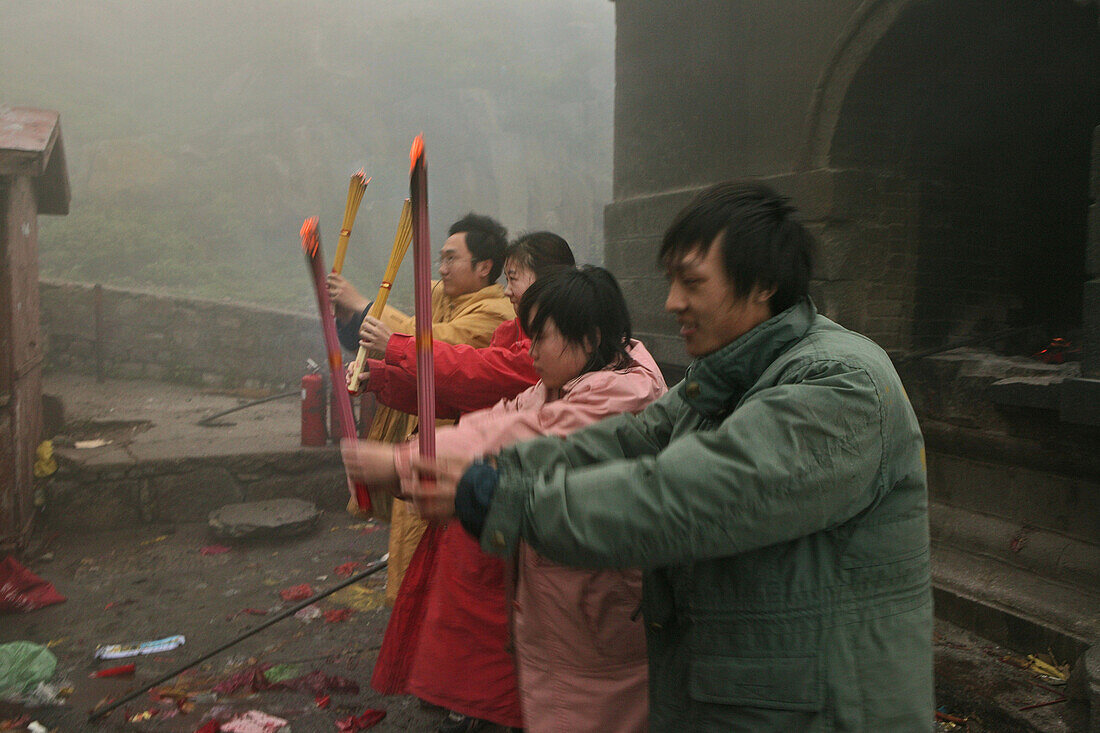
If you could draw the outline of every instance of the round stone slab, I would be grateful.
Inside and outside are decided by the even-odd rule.
[[[321,513],[313,503],[299,499],[281,498],[276,499],[225,505],[209,514],[209,525],[216,536],[231,538],[285,537],[305,533],[315,528]]]

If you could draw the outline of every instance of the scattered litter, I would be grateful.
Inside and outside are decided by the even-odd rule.
[[[288,725],[288,721],[267,714],[258,710],[252,710],[234,718],[221,726],[221,731],[228,733],[275,733],[283,729]]]
[[[101,645],[97,647],[94,653],[94,657],[100,659],[113,659],[144,655],[174,650],[185,643],[185,638],[182,634],[158,640],[125,644]]]
[[[149,720],[156,716],[159,712],[157,709],[150,709],[128,717],[127,721],[131,723],[144,722]]]
[[[0,612],[15,611],[26,612],[57,603],[63,602],[67,599],[58,593],[52,584],[36,575],[21,564],[13,556],[7,556],[0,563]]]
[[[249,693],[270,690],[287,689],[310,693],[317,696],[331,692],[355,694],[359,693],[359,685],[353,680],[333,675],[327,675],[318,670],[291,678],[282,677],[292,665],[282,665],[278,668],[261,662],[235,674],[231,677],[213,687],[213,691],[219,694],[233,694],[247,687]],[[268,671],[276,671],[275,680],[267,676]]]
[[[219,694],[232,694],[249,684],[252,692],[266,689],[267,683],[264,673],[272,665],[266,664],[257,664],[239,672],[213,687],[212,691]]]
[[[220,723],[215,719],[209,721],[196,730],[195,733],[219,733],[221,729]]]
[[[294,614],[294,616],[305,623],[310,623],[322,617],[323,615],[322,611],[314,604],[304,607]]]
[[[941,707],[935,711],[935,720],[950,723],[954,725],[967,725],[967,718],[953,715],[946,712],[945,708]]]
[[[263,616],[269,612],[265,609],[251,608],[244,608],[226,617],[227,620],[232,620],[241,615]]]
[[[309,584],[304,583],[299,585],[290,587],[280,591],[280,597],[285,601],[297,601],[304,600],[313,596],[315,592]]]
[[[94,672],[89,676],[92,678],[102,678],[126,676],[134,675],[136,665],[132,663],[128,664],[104,669]]]
[[[25,714],[17,718],[0,721],[0,731],[23,729],[27,727],[31,719],[29,714]]]
[[[359,685],[354,680],[334,675],[327,675],[319,670],[315,670],[307,674],[290,680],[283,681],[271,687],[276,688],[284,688],[298,691],[309,692],[315,695],[319,695],[331,692],[354,694],[359,694]]]
[[[36,458],[33,467],[33,473],[35,478],[44,478],[49,476],[56,472],[58,467],[56,462],[53,458],[53,443],[49,440],[45,440],[38,445],[35,452]]]
[[[355,573],[358,568],[359,568],[363,565],[356,561],[353,561],[342,564],[335,568],[335,573],[341,577],[349,577]]]
[[[335,722],[336,730],[340,733],[354,733],[355,731],[366,730],[376,725],[386,717],[386,711],[382,710],[368,708],[359,716],[353,715],[345,719],[340,720]]]
[[[154,538],[142,541],[140,546],[146,546],[161,542],[167,539],[169,535],[161,535]]]
[[[1065,684],[1069,677],[1069,672],[1061,667],[1047,662],[1035,655],[1028,655],[1028,669],[1040,675],[1053,679],[1052,684]]]
[[[318,708],[324,709],[328,707],[331,701],[331,695],[322,695],[315,698],[315,703]]]
[[[41,684],[52,678],[56,668],[57,660],[53,653],[43,646],[25,641],[20,641],[0,645],[0,698],[17,698],[32,692]]]
[[[65,698],[72,694],[74,690],[71,686],[62,686],[58,684],[47,682],[39,682],[31,692],[23,697],[23,703],[34,706],[57,706],[65,704]]]
[[[301,665],[290,663],[273,665],[264,672],[264,678],[269,682],[275,684],[301,676]]]
[[[352,609],[348,608],[339,608],[330,610],[324,612],[323,616],[326,623],[335,623],[347,620],[352,615]]]
[[[209,545],[200,549],[200,554],[204,556],[210,556],[228,553],[231,549],[230,547],[222,545]]]
[[[75,449],[81,450],[88,449],[93,449],[105,446],[111,444],[113,441],[106,439],[92,439],[90,440],[75,441],[73,445]]]
[[[37,721],[32,721],[27,725],[27,729],[28,733],[49,733],[47,728],[43,725]]]
[[[331,595],[330,600],[335,603],[348,607],[358,612],[371,612],[385,607],[385,596],[384,589],[380,587],[376,588],[364,587],[359,584],[353,584]]]

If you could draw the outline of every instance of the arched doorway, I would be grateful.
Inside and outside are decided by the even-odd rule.
[[[849,206],[859,213],[844,231],[874,251],[859,261],[873,263],[864,273],[848,273],[866,295],[863,329],[886,345],[909,350],[939,345],[958,337],[1034,325],[1050,338],[1081,325],[1092,134],[1100,116],[1100,45],[1095,8],[1064,0],[978,0],[929,0],[892,8],[894,17],[848,79],[831,129],[825,165],[834,170],[858,171],[872,183],[849,194],[862,198]]]

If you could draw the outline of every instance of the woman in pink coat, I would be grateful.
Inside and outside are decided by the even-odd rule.
[[[524,723],[528,731],[644,731],[647,725],[647,676],[644,631],[636,613],[641,599],[641,576],[638,570],[597,570],[566,568],[542,558],[528,547],[521,547],[512,589],[515,648]],[[527,333],[535,334],[530,351],[541,381],[511,400],[499,401],[494,407],[465,415],[458,425],[436,430],[437,452],[440,456],[480,456],[522,439],[539,435],[565,435],[607,416],[639,411],[667,390],[656,364],[640,342],[631,340],[629,318],[619,287],[606,269],[588,267],[551,274],[532,283],[519,306],[519,318]],[[413,479],[406,466],[416,443],[394,446],[361,442],[345,447],[345,459],[350,475],[364,479],[373,487]],[[447,617],[460,596],[448,591],[448,571],[440,561],[427,605],[429,616]],[[424,639],[413,654],[413,668],[431,666],[433,657],[447,653],[447,639]]]

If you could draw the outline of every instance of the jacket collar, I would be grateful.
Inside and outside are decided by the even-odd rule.
[[[808,297],[757,326],[731,343],[712,353],[695,360],[688,368],[679,388],[682,399],[696,411],[707,417],[716,417],[728,414],[747,389],[754,384],[779,355],[806,334],[817,315],[816,307]]]
[[[448,299],[451,307],[458,309],[480,301],[504,297],[503,288],[498,284],[494,283],[475,291],[458,296],[452,299]]]

